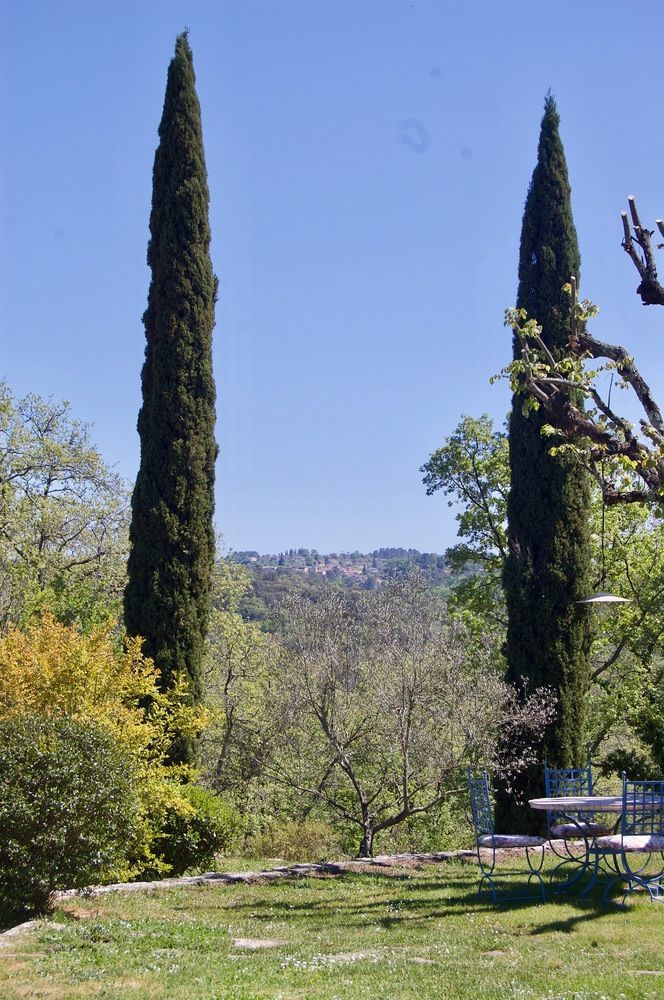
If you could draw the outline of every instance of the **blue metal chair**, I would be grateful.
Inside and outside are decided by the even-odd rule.
[[[546,797],[576,797],[593,795],[592,767],[590,761],[584,768],[550,768],[545,760],[544,765],[545,793]],[[605,835],[611,831],[604,825],[597,822],[594,813],[590,812],[578,814],[573,821],[563,813],[555,811],[547,811],[547,823],[549,839],[564,839],[587,836],[591,837]]]
[[[488,775],[486,770],[476,771],[468,767],[467,774],[473,824],[475,832],[477,856],[481,874],[478,891],[480,896],[488,892],[494,905],[500,901],[531,900],[537,898],[545,901],[545,887],[540,873],[543,865],[545,840],[538,837],[523,835],[495,834]],[[527,879],[527,892],[515,894],[500,892],[496,880],[517,876],[523,878],[526,873],[522,870],[504,869],[496,870],[496,850],[501,849],[516,849],[525,849],[529,872]]]
[[[596,839],[596,850],[610,858],[616,873],[606,889],[603,898],[607,899],[616,883],[625,882],[626,888],[622,902],[638,887],[647,891],[651,901],[664,901],[664,780],[629,781],[623,771],[622,811],[620,821],[620,832]]]
[[[547,810],[547,833],[552,851],[561,861],[550,873],[551,881],[555,881],[558,872],[569,865],[571,871],[567,878],[557,886],[557,891],[563,892],[580,880],[587,871],[596,871],[597,859],[594,848],[596,838],[611,833],[611,828],[597,821],[593,812],[575,813],[572,817],[561,811]],[[592,767],[590,761],[583,768],[551,768],[545,760],[544,765],[545,793],[547,798],[589,796],[593,794]],[[583,850],[579,851],[579,841],[583,842]]]

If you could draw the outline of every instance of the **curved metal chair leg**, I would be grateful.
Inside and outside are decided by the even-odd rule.
[[[576,866],[576,870],[562,883],[556,887],[556,893],[564,893],[571,887],[581,880],[588,871],[593,871],[595,867],[592,857],[592,848],[594,841],[589,838],[586,833],[582,832],[580,840],[575,843],[583,842],[584,848],[583,853],[575,854],[570,850],[567,839],[565,840],[566,856],[561,855],[558,851],[554,851],[558,857],[563,857],[562,861],[556,866],[550,874],[550,881],[553,881],[555,874],[566,865]]]
[[[542,869],[544,861],[544,848],[532,848],[526,847],[526,859],[531,872],[534,874],[538,874]],[[539,857],[539,864],[535,866],[533,863],[531,851],[535,851]]]
[[[481,898],[485,893],[491,896],[494,906],[497,901],[498,889],[493,875],[496,865],[496,856],[495,847],[492,851],[490,865],[487,865],[482,856],[481,850],[478,844],[477,851],[478,866],[481,874],[478,889],[478,894]],[[482,889],[485,883],[488,888]]]
[[[557,894],[566,892],[579,881],[591,867],[591,863],[579,857],[562,860],[550,873],[549,878],[550,883],[553,884],[555,879],[556,873],[560,871],[566,866],[575,866],[575,870],[562,882],[554,887]]]

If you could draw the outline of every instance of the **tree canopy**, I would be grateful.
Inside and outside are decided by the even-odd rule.
[[[107,464],[91,441],[89,426],[71,416],[69,404],[31,394],[19,399],[5,383],[0,383],[0,626],[28,622],[35,611],[48,606],[61,620],[91,627],[117,611],[125,581],[128,517],[128,497],[126,485]]]

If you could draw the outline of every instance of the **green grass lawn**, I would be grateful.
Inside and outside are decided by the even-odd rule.
[[[456,862],[258,884],[194,887],[106,895],[89,899],[69,899],[38,930],[7,939],[0,950],[0,999],[25,998],[127,997],[248,1000],[252,998],[474,998],[538,998],[574,1000],[664,997],[664,906],[634,897],[626,910],[571,898],[543,904],[513,904],[494,908],[476,899],[477,871],[473,864]],[[238,939],[284,942],[274,947],[243,947]]]

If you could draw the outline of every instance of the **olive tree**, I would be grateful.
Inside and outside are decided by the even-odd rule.
[[[251,588],[251,575],[247,569],[236,563],[218,560],[213,578],[212,603],[204,672],[206,703],[211,712],[211,720],[202,738],[200,763],[208,781],[217,792],[231,791],[244,802],[250,793],[250,785],[261,773],[262,720],[266,711],[263,693],[264,681],[273,658],[271,637],[254,622],[244,620],[239,610],[240,602]]]
[[[269,679],[267,694],[271,708],[271,754],[268,770],[272,778],[315,801],[359,831],[359,855],[371,856],[376,835],[413,816],[431,811],[455,790],[463,787],[464,768],[469,764],[498,767],[507,781],[535,759],[535,742],[552,716],[551,696],[544,690],[523,699],[501,680],[492,636],[472,637],[459,621],[447,620],[443,604],[418,576],[411,576],[355,599],[332,588],[324,589],[315,604],[296,595],[282,605],[282,660]]]

